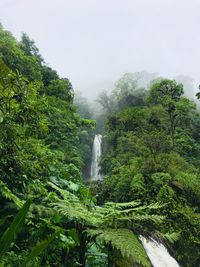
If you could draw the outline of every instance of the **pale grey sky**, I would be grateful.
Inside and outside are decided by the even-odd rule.
[[[193,77],[198,84],[200,80],[199,70],[200,58],[200,0],[0,0],[0,18],[4,28],[9,29],[18,39],[22,31],[27,33],[35,41],[47,63],[58,71],[61,76],[69,78],[76,90],[82,91],[86,97],[94,95],[95,90],[106,89],[124,73],[145,70],[158,73],[171,77],[181,74]]]

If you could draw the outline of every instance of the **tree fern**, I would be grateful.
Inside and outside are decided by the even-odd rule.
[[[139,202],[119,203],[113,203],[111,202],[107,203],[102,207],[95,207],[89,208],[80,201],[79,198],[72,193],[68,191],[61,189],[52,183],[48,183],[55,189],[62,195],[63,199],[58,198],[58,200],[54,203],[51,204],[59,213],[71,219],[77,220],[88,225],[92,225],[96,227],[112,227],[113,224],[115,227],[120,223],[129,221],[134,222],[139,221],[137,222],[147,221],[156,223],[160,223],[163,218],[162,216],[149,214],[147,213],[154,209],[158,209],[163,206],[158,203],[144,206],[137,206],[141,204]]]
[[[61,189],[53,183],[48,184],[57,191],[63,197],[57,197],[54,203],[51,204],[57,212],[65,216],[69,220],[75,221],[77,223],[82,225],[82,229],[86,232],[89,239],[88,242],[91,242],[91,238],[101,241],[108,245],[109,244],[115,249],[119,250],[122,256],[129,262],[136,263],[146,267],[150,267],[151,265],[144,249],[141,243],[133,233],[134,229],[143,229],[145,224],[153,223],[155,226],[162,222],[163,217],[155,214],[152,214],[154,210],[160,209],[162,205],[158,203],[147,205],[143,205],[138,201],[134,201],[126,203],[117,203],[109,202],[101,207],[97,206],[92,206],[90,207],[81,202],[79,198],[71,192]]]

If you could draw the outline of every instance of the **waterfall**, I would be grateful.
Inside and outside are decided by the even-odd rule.
[[[99,173],[100,171],[99,161],[101,156],[101,151],[102,135],[98,134],[96,134],[93,143],[92,157],[91,168],[91,180],[95,181],[97,180],[101,180],[102,178],[101,174]]]
[[[140,236],[140,240],[141,240],[145,250],[153,266],[154,267],[180,267],[179,265],[173,257],[171,257],[166,248],[160,243],[159,243],[152,239],[150,240],[148,240],[142,236]]]

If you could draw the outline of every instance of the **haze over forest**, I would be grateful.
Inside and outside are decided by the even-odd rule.
[[[115,83],[124,73],[141,71],[145,70],[151,73],[158,73],[171,79],[179,75],[184,75],[194,79],[194,92],[199,84],[200,38],[198,32],[200,24],[200,18],[199,14],[200,4],[199,0],[161,0],[120,0],[94,0],[76,1],[56,0],[36,0],[32,1],[22,0],[0,0],[0,16],[3,26],[19,39],[22,32],[26,32],[35,41],[47,63],[59,72],[60,76],[69,78],[75,90],[80,91],[87,98],[94,99],[100,91],[113,89]]]

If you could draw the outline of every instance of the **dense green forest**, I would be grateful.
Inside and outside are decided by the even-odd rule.
[[[74,98],[74,92],[69,79],[59,77],[56,71],[47,65],[35,44],[26,34],[22,34],[21,40],[17,41],[11,34],[0,26],[0,177],[0,266],[46,266],[73,267],[77,266],[98,267],[152,266],[139,238],[140,235],[163,242],[182,267],[200,267],[200,183],[200,115],[195,103],[184,95],[184,86],[173,80],[151,77],[148,88],[139,87],[136,75],[125,74],[116,84],[116,88],[109,94],[102,91],[97,100],[102,109],[96,115],[87,101],[81,96]],[[104,177],[102,181],[88,182],[92,152],[92,144],[95,133],[101,133],[103,137],[103,152],[101,160],[101,171]]]

